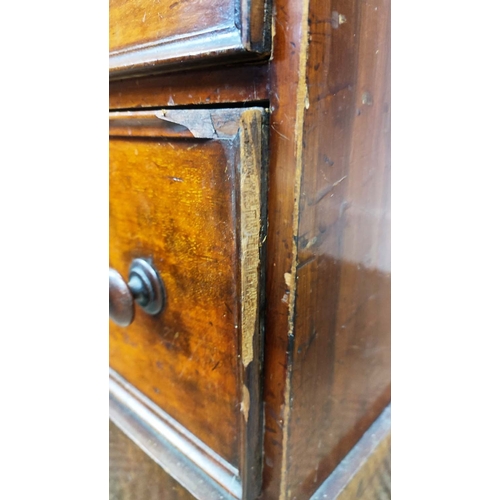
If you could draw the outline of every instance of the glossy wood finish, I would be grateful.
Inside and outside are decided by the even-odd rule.
[[[109,467],[109,500],[136,500],[140,499],[157,500],[195,500],[193,496],[172,478],[139,448],[110,421],[109,444],[109,452],[110,456]]]
[[[331,3],[317,0],[297,3],[277,0],[276,5],[276,29],[270,85],[270,180],[267,300],[265,379],[266,434],[265,439],[264,499],[300,499],[309,497],[328,476],[390,401],[390,387],[389,160],[389,4],[386,0]]]
[[[167,295],[167,306],[164,314],[154,319],[138,312],[135,322],[125,330],[110,324],[110,363],[115,370],[230,462],[238,467],[238,430],[235,424],[238,418],[237,356],[237,291],[233,285],[237,276],[237,255],[234,214],[235,208],[231,196],[235,181],[231,159],[221,142],[157,140],[139,137],[123,139],[112,137],[110,141],[110,265],[125,276],[132,258],[150,258],[164,281]],[[142,130],[140,121],[135,131],[139,135]]]
[[[269,229],[267,242],[268,260],[266,287],[266,324],[264,370],[265,431],[264,444],[263,499],[282,499],[286,486],[287,476],[286,462],[288,431],[286,427],[290,402],[288,381],[292,367],[289,352],[289,344],[293,339],[294,283],[293,268],[296,258],[295,243],[298,214],[297,191],[301,173],[300,148],[302,144],[302,120],[305,83],[305,43],[307,39],[307,3],[276,0],[274,4],[274,20],[273,57],[270,69],[270,101],[269,212]],[[302,109],[297,103],[302,99]]]
[[[324,21],[332,14],[325,4],[312,4],[309,16],[311,28],[308,67],[308,108],[305,112],[304,131],[304,169],[301,188],[298,240],[297,291],[290,396],[293,400],[290,410],[287,498],[300,498],[310,493],[340,461],[389,400],[390,362],[390,278],[388,266],[388,231],[389,217],[387,203],[389,180],[386,155],[389,133],[387,117],[388,106],[387,83],[386,10],[380,1],[370,5],[358,2],[338,6],[350,22],[336,27]]]
[[[390,137],[389,104],[389,4],[387,0],[340,2],[334,5],[346,21],[340,24],[324,22],[333,15],[323,2],[313,2],[309,13],[310,33],[308,68],[308,101],[304,123],[304,171],[301,189],[298,243],[296,328],[293,355],[292,395],[294,399],[289,426],[294,430],[290,442],[288,486],[291,498],[300,498],[316,487],[338,464],[390,400],[390,175],[388,154]],[[306,472],[304,463],[315,464],[315,468]]]
[[[256,103],[268,100],[268,65],[252,65],[240,67],[224,67],[210,68],[179,73],[127,79],[110,82],[109,104],[111,109],[147,108],[154,107],[189,106],[195,105],[200,106],[208,105]]]
[[[161,2],[153,2],[142,0],[110,0],[110,75],[114,77],[132,76],[138,74],[156,72],[161,69],[173,69],[195,64],[210,64],[221,59],[236,59],[261,58],[270,52],[270,38],[268,4],[266,0],[165,0]]]
[[[129,263],[136,257],[149,258],[164,282],[167,296],[165,311],[156,317],[148,316],[138,309],[134,323],[125,329],[110,324],[110,364],[119,374],[241,472],[242,489],[249,498],[260,488],[261,432],[260,362],[261,356],[260,294],[264,232],[265,200],[261,193],[263,181],[263,133],[265,126],[262,108],[244,110],[178,111],[156,114],[124,113],[122,118],[112,113],[110,124],[110,265],[125,276]]]

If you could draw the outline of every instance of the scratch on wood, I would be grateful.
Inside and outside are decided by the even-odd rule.
[[[274,131],[281,137],[288,141],[289,139],[284,135],[278,131],[274,125],[275,124],[271,124],[271,129],[272,127]]]
[[[297,266],[297,269],[299,269],[308,265],[315,261],[318,257],[317,255],[313,255],[304,261],[299,263]]]
[[[258,312],[259,302],[258,298],[260,255],[261,203],[261,173],[260,169],[261,159],[262,127],[260,111],[248,110],[241,114],[240,141],[241,166],[240,179],[240,224],[241,246],[241,287],[242,359],[245,369],[254,357],[254,337],[258,329]]]
[[[343,181],[347,178],[347,174],[340,179],[331,185],[327,186],[321,190],[319,191],[314,200],[308,200],[308,206],[316,205],[317,204],[323,199],[337,186]]]

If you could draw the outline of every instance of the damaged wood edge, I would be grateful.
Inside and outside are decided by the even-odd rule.
[[[224,139],[233,138],[238,131],[241,109],[163,109],[161,110],[135,111],[115,111],[109,113],[109,126],[110,136],[123,137],[157,137],[180,138],[213,139]]]
[[[292,220],[293,227],[292,250],[291,268],[289,273],[285,273],[284,278],[286,287],[289,291],[288,328],[288,349],[284,397],[282,459],[279,500],[287,500],[289,495],[287,488],[289,464],[288,449],[290,426],[292,398],[292,362],[294,338],[297,287],[298,243],[299,217],[300,198],[303,170],[303,143],[305,111],[308,107],[307,68],[309,33],[308,17],[309,13],[309,1],[302,10],[299,61],[299,67],[295,121],[295,171],[294,200]]]
[[[111,368],[109,378],[110,420],[153,460],[185,488],[196,497],[211,500],[233,500],[242,498],[241,484],[237,469],[226,461],[136,389]]]
[[[260,113],[252,110],[243,113],[241,117],[240,146],[240,233],[241,297],[241,336],[242,340],[241,355],[244,368],[254,359],[253,338],[257,332],[258,320],[258,299],[260,256],[261,196],[261,121]]]
[[[343,500],[348,500],[363,493],[363,498],[376,497],[384,491],[389,498],[390,494],[390,448],[391,426],[391,405],[389,404],[342,461],[309,499],[312,500],[321,500],[325,498]]]
[[[249,109],[241,112],[240,127],[238,136],[239,148],[239,186],[238,201],[240,273],[240,341],[241,371],[240,383],[241,391],[241,442],[243,498],[257,498],[261,491],[263,442],[262,423],[262,332],[261,311],[262,297],[261,288],[263,284],[262,273],[263,245],[265,229],[263,222],[266,216],[265,199],[263,192],[266,177],[263,166],[264,124],[263,109]]]
[[[242,43],[246,50],[266,54],[270,53],[271,47],[271,19],[272,15],[271,8],[271,0],[240,0],[240,19]]]

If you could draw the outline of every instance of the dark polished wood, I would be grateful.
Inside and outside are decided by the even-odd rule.
[[[294,2],[277,0],[274,45],[270,84],[270,173],[266,343],[265,352],[265,404],[266,412],[264,498],[299,499],[309,497],[340,462],[390,401],[390,311],[389,230],[390,226],[389,113],[389,2],[384,0],[331,3],[317,0]]]
[[[120,109],[183,106],[205,106],[209,105],[259,103],[268,100],[268,65],[254,65],[231,67],[221,66],[172,74],[158,75],[140,78],[132,78],[110,82],[109,104],[111,109]]]
[[[164,282],[167,296],[164,312],[152,317],[137,307],[135,321],[127,329],[110,324],[110,364],[119,374],[236,468],[246,496],[255,496],[260,489],[262,448],[261,367],[261,292],[263,267],[261,263],[265,237],[265,198],[261,195],[266,176],[263,170],[265,118],[262,108],[229,110],[176,110],[152,113],[136,112],[110,114],[110,265],[124,276],[134,258],[148,258]]]
[[[152,2],[144,0],[110,0],[110,28],[109,33],[110,55],[110,76],[116,78],[124,77],[182,68],[194,65],[209,65],[222,60],[258,59],[266,56],[270,49],[270,23],[269,6],[267,0],[201,0],[193,1],[165,0],[161,2]]]
[[[291,499],[306,495],[326,478],[390,401],[390,185],[389,152],[390,130],[389,107],[389,4],[387,0],[376,0],[370,3],[341,1],[334,5],[346,21],[338,25],[324,21],[333,15],[328,4],[312,1],[309,14],[308,103],[305,110],[303,164],[298,235],[297,293],[291,387],[293,402],[290,417],[289,491]]]

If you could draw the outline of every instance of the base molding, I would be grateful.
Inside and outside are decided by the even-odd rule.
[[[389,404],[382,413],[332,473],[309,500],[374,500],[390,498],[390,453],[391,431],[391,405]]]

